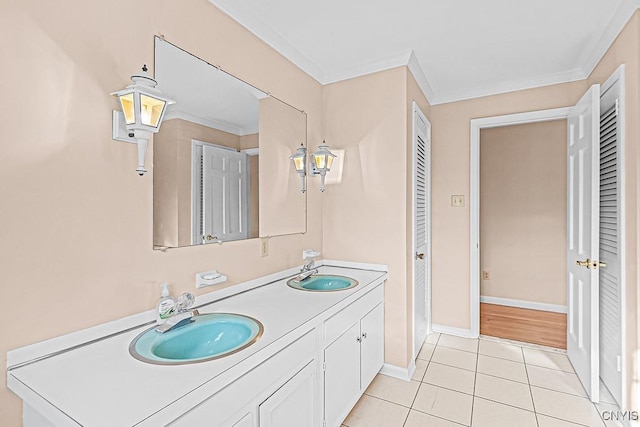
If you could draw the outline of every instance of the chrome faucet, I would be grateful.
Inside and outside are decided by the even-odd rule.
[[[314,270],[315,262],[312,258],[307,258],[301,270],[301,272],[307,272],[312,270],[313,268]],[[316,271],[317,273],[317,268]]]
[[[312,257],[308,256],[310,257],[305,257],[305,262],[303,266],[299,275],[295,277],[294,281],[300,282],[308,278],[314,274],[318,274],[318,270],[315,266],[315,263]]]
[[[183,326],[195,321],[195,317],[200,314],[197,309],[192,310],[188,310],[193,304],[195,300],[194,295],[186,291],[185,293],[181,294],[177,301],[176,310],[173,315],[162,324],[156,327],[155,330],[160,333],[165,333]]]

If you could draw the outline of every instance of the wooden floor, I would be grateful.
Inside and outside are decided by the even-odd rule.
[[[567,324],[566,314],[489,304],[480,303],[480,334],[548,346],[562,349],[566,349],[566,330]]]

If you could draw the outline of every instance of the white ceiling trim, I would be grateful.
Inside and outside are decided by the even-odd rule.
[[[208,0],[215,6],[251,32],[268,45],[270,46],[303,71],[322,84],[325,80],[322,68],[315,63],[297,49],[277,32],[265,24],[251,12],[247,10],[236,0]]]
[[[407,65],[413,52],[409,50],[389,58],[360,65],[360,66],[340,71],[324,73],[324,79],[320,81],[323,84],[329,84],[382,71],[398,67]]]
[[[512,80],[476,88],[458,93],[453,93],[446,97],[437,97],[429,104],[435,105],[455,102],[477,98],[536,88],[586,79],[582,69],[576,69],[567,72],[553,73],[540,76],[534,79]]]
[[[429,81],[425,74],[423,69],[420,65],[414,52],[412,51],[408,61],[407,66],[410,71],[430,104],[434,101],[436,97],[433,89],[429,82]]]
[[[407,66],[413,75],[428,101],[432,105],[454,102],[516,91],[586,79],[595,68],[622,30],[635,11],[640,9],[640,0],[632,0],[621,4],[593,49],[586,49],[580,61],[583,65],[579,69],[539,76],[534,79],[514,80],[472,89],[458,93],[452,93],[445,96],[437,96],[417,59],[412,51],[402,53],[385,60],[377,61],[347,70],[335,72],[327,72],[303,54],[278,33],[265,24],[252,13],[233,0],[208,0],[214,5],[251,32],[317,81],[324,85],[382,71],[400,66]]]
[[[223,121],[203,118],[183,111],[172,110],[165,113],[164,120],[179,119],[185,120],[194,123],[211,128],[216,129],[239,136],[243,136],[258,133],[258,128],[241,128]]]
[[[587,78],[593,71],[625,26],[636,10],[640,9],[640,0],[634,0],[631,2],[622,2],[618,8],[615,14],[603,32],[600,36],[596,45],[592,50],[585,50],[580,60],[583,65],[582,67],[584,78]]]

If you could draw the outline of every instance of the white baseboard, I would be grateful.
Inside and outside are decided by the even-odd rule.
[[[480,303],[486,303],[507,306],[551,312],[562,313],[567,314],[567,305],[560,305],[534,302],[519,300],[485,296],[480,296]]]
[[[432,324],[432,328],[433,332],[441,333],[458,336],[468,338],[476,338],[478,337],[473,335],[470,329],[466,329],[436,324]]]
[[[380,374],[407,381],[411,380],[416,369],[415,360],[412,360],[409,365],[409,366],[405,368],[394,365],[387,363],[385,363],[380,371]]]

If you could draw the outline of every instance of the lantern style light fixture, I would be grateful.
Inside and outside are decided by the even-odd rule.
[[[122,109],[122,113],[114,112],[113,138],[122,141],[136,143],[138,147],[138,165],[136,170],[140,176],[147,172],[144,165],[147,144],[153,133],[158,132],[168,105],[176,102],[164,96],[156,87],[158,82],[147,74],[147,68],[145,64],[140,74],[130,76],[133,84],[122,90],[110,94],[118,98]],[[126,136],[118,134],[121,127],[119,122],[123,117],[126,128]]]
[[[296,171],[300,175],[302,179],[302,183],[301,192],[304,193],[306,192],[306,149],[301,142],[301,146],[296,150],[296,153],[289,157],[293,161],[294,167]]]
[[[325,190],[325,177],[327,172],[331,170],[331,168],[333,161],[337,156],[330,152],[329,147],[323,139],[323,142],[311,156],[312,158],[313,174],[319,174],[321,177],[321,184],[320,189],[323,193]]]

